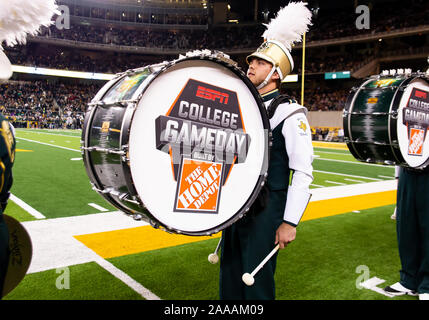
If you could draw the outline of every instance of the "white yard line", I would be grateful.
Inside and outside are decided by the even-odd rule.
[[[160,298],[124,272],[116,267],[111,263],[99,256],[94,261],[107,271],[117,278],[123,282],[128,286],[147,300],[161,300]]]
[[[365,183],[365,181],[352,179],[346,178],[344,178],[344,180],[352,182],[363,183]]]
[[[81,136],[69,135],[59,134],[47,132],[30,131],[20,130],[15,130],[18,132],[27,133],[31,132],[31,134],[42,134],[58,136],[68,137],[75,138],[81,138]]]
[[[37,219],[45,219],[46,217],[41,213],[14,195],[12,194],[10,194],[10,200],[11,200],[19,206]]]
[[[148,225],[146,222],[135,220],[118,211],[86,215],[24,222],[22,224],[29,234],[32,241],[33,249],[33,255],[30,267],[27,273],[32,273],[67,267],[84,263],[95,262],[114,276],[118,278],[144,298],[150,300],[160,300],[160,298],[115,266],[101,257],[74,237],[78,235],[95,233],[132,228]]]
[[[342,186],[337,186],[321,188],[311,189],[310,192],[312,195],[310,202],[341,198],[355,196],[359,195],[375,193],[389,191],[393,191],[397,189],[397,180],[388,180],[386,181],[381,181],[371,182],[363,184],[353,184]]]
[[[98,205],[94,203],[88,203],[88,205],[100,211],[105,212],[109,211],[109,210]]]
[[[388,168],[391,167],[392,170],[394,170],[394,167],[386,165],[377,164],[371,163],[362,162],[354,161],[341,160],[333,159],[329,159],[317,157],[313,159],[315,160],[319,160],[337,162],[344,163],[361,165],[372,166]]]
[[[94,252],[73,237],[79,235],[111,231],[139,227],[148,224],[143,221],[136,221],[130,217],[119,211],[92,214],[50,219],[21,222],[29,234],[33,244],[33,258],[28,273],[32,273],[85,263],[94,261]]]
[[[383,179],[372,178],[368,177],[354,175],[350,175],[346,174],[338,173],[331,172],[318,170],[313,170],[313,172],[315,172],[329,174],[343,176],[355,178],[365,179],[375,181],[383,181]]]
[[[346,185],[348,184],[337,182],[326,180],[324,181],[327,183],[339,185]]]
[[[378,177],[382,178],[391,179],[395,179],[395,177],[394,176],[390,176],[378,175]]]
[[[26,141],[40,144],[49,146],[63,149],[71,151],[78,152],[80,153],[82,151],[75,149],[69,148],[56,145],[51,144],[38,141],[33,140],[20,137],[17,137],[17,140],[19,140],[21,139]]]

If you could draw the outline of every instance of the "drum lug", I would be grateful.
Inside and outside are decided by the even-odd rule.
[[[81,149],[90,152],[95,151],[103,153],[114,154],[120,155],[123,156],[126,154],[124,151],[120,150],[104,148],[99,147],[95,146],[91,147],[81,147]]]
[[[132,215],[132,218],[137,221],[139,221],[143,220],[143,215],[139,213],[136,213]]]
[[[149,223],[153,228],[158,229],[160,228],[160,224],[159,223],[154,221],[151,219],[150,218]]]
[[[397,111],[393,111],[392,113],[391,111],[391,118],[393,119],[397,119],[398,117],[398,112]]]

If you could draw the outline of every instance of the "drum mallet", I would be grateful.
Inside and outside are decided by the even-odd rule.
[[[277,251],[279,248],[279,244],[276,245],[276,246],[267,256],[254,270],[251,274],[247,273],[244,273],[242,276],[242,281],[248,286],[252,286],[254,283],[254,277],[256,274],[265,264]]]
[[[222,239],[223,238],[221,238],[218,243],[214,253],[211,253],[208,257],[208,261],[213,264],[219,263],[218,262],[219,260],[218,253]]]

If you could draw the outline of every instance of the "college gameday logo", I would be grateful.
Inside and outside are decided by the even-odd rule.
[[[156,148],[161,151],[169,153],[172,165],[173,177],[177,183],[176,193],[173,211],[178,212],[205,213],[218,213],[221,190],[235,164],[245,162],[251,140],[245,130],[238,99],[236,92],[191,79],[190,78],[165,116],[161,115],[156,120]]]
[[[413,88],[410,97],[406,106],[403,110],[403,124],[407,126],[408,136],[408,155],[417,156],[423,156],[423,147],[426,137],[427,130],[429,126],[429,105],[428,92],[417,88]]]

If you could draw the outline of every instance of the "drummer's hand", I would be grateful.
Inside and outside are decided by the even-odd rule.
[[[284,248],[291,242],[296,239],[296,227],[294,227],[284,222],[278,227],[278,228],[276,232],[276,240],[275,244],[279,243],[279,248],[282,249]]]

